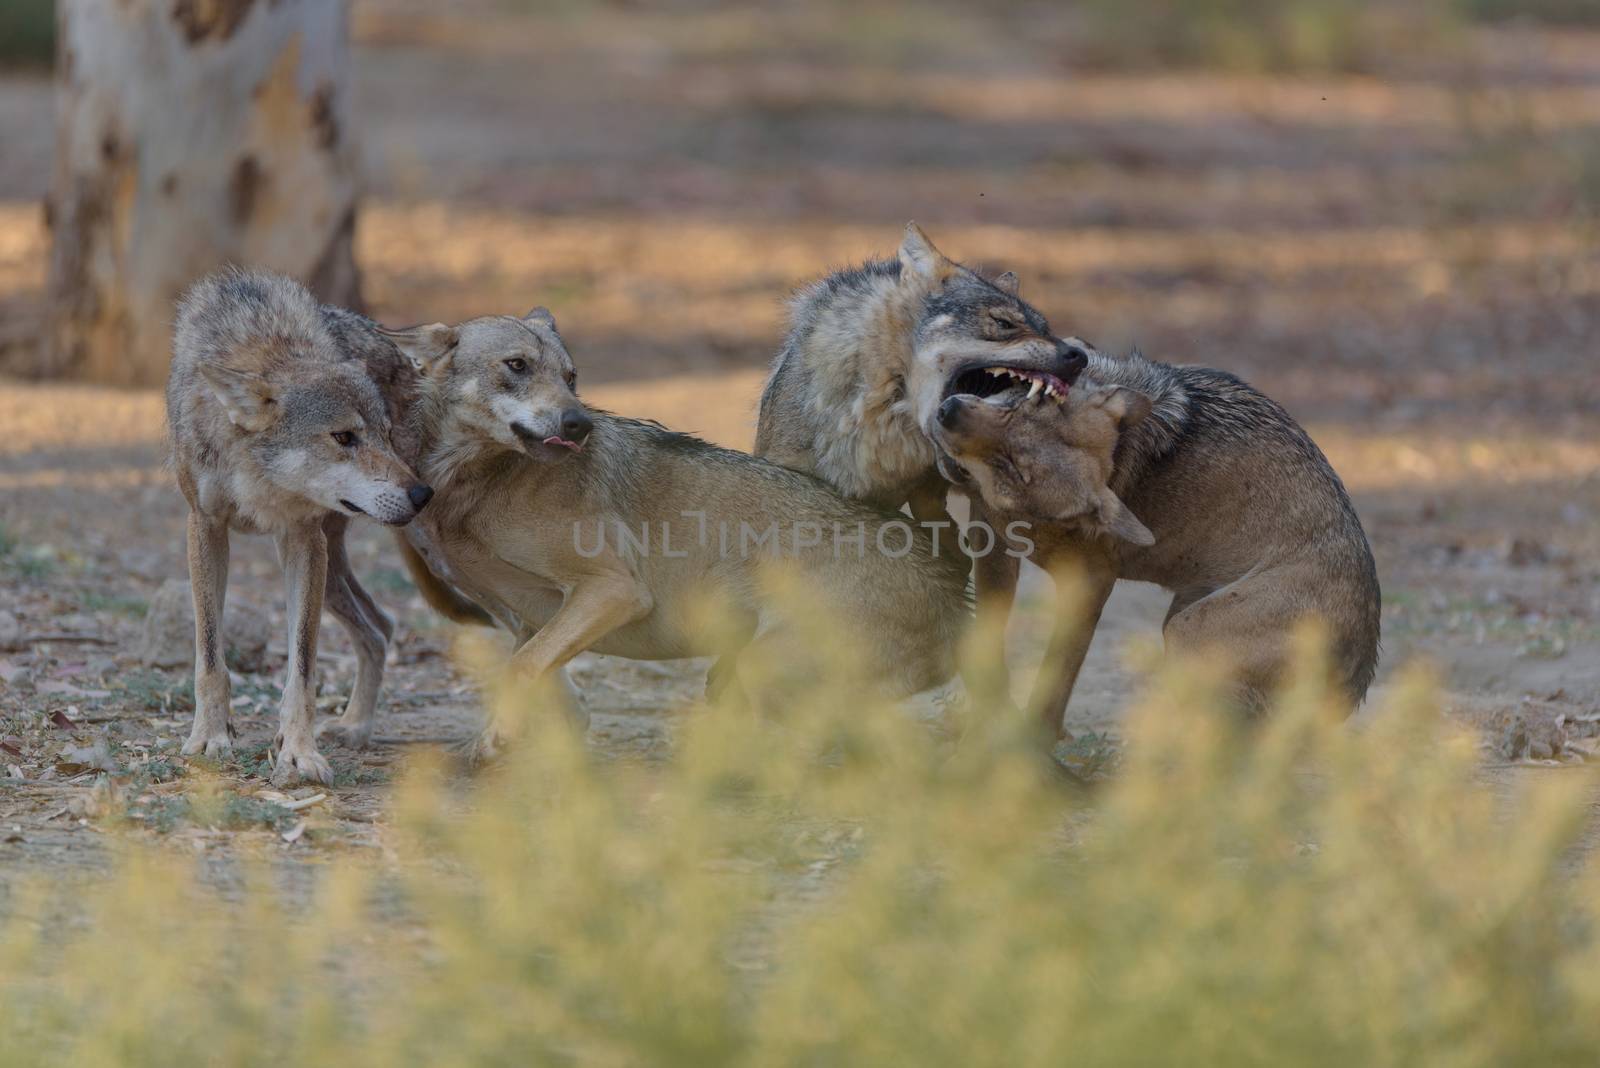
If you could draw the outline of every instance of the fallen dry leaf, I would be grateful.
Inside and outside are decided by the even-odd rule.
[[[90,770],[97,770],[114,773],[120,770],[103,740],[89,746],[70,746],[64,749],[55,766],[60,773],[66,775],[74,775]]]
[[[49,718],[52,725],[57,728],[65,730],[70,730],[74,729],[78,726],[76,722],[69,717],[64,711],[56,710],[51,713]]]
[[[20,746],[20,739],[13,737],[7,737],[0,740],[0,751],[20,759],[24,756]]]

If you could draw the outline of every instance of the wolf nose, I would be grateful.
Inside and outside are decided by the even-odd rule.
[[[937,412],[937,419],[942,427],[951,428],[958,419],[962,404],[958,397],[951,397],[942,402]]]
[[[418,483],[411,486],[407,491],[407,496],[414,509],[420,511],[431,499],[434,493],[430,486]]]
[[[580,409],[568,409],[562,413],[560,425],[562,437],[570,441],[581,443],[593,429],[592,420],[587,413]]]
[[[1055,342],[1056,356],[1063,364],[1062,372],[1057,376],[1069,385],[1073,384],[1077,376],[1087,366],[1088,350],[1083,344],[1075,339],[1065,339],[1057,338]]]

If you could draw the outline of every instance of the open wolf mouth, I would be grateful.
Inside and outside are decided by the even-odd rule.
[[[1031,398],[1043,393],[1058,403],[1065,399],[1069,389],[1068,382],[1048,372],[998,365],[979,365],[959,371],[948,380],[942,399],[957,395],[970,395],[985,399],[992,399],[1017,393],[1017,399]]]

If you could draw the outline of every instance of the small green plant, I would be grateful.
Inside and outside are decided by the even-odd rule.
[[[224,829],[237,830],[265,829],[276,831],[283,831],[294,825],[299,819],[294,811],[276,803],[249,796],[239,795],[230,795],[223,802],[217,824]]]
[[[189,821],[193,806],[187,798],[179,796],[150,796],[130,801],[125,814],[126,819],[162,834],[168,834]]]
[[[80,596],[80,604],[86,611],[95,612],[104,611],[135,619],[143,618],[148,610],[148,602],[142,598],[124,595],[106,594],[95,591],[89,591]]]
[[[169,713],[190,711],[194,708],[192,687],[187,679],[152,669],[139,669],[125,673],[115,682],[127,706],[145,711]]]
[[[1086,778],[1092,778],[1105,772],[1115,766],[1119,751],[1115,739],[1103,732],[1083,732],[1055,746],[1054,757],[1070,770]]]
[[[273,767],[273,757],[271,743],[263,742],[246,746],[241,746],[235,749],[231,764],[244,774],[263,778],[270,777]]]

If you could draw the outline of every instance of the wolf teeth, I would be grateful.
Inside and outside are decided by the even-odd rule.
[[[1045,388],[1039,380],[1033,379],[1027,394],[1028,399],[1033,399],[1039,393],[1041,389]]]

